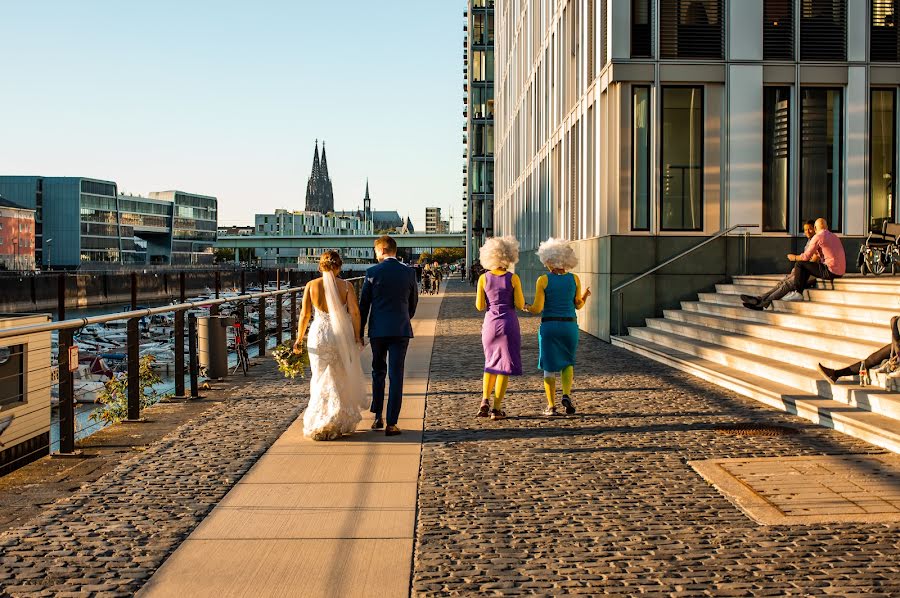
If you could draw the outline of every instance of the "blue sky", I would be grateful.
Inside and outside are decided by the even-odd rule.
[[[140,194],[173,188],[218,196],[220,224],[252,224],[252,214],[281,208],[302,209],[315,139],[326,140],[337,208],[352,209],[360,203],[368,176],[375,209],[396,209],[424,228],[425,206],[452,208],[459,226],[462,207],[462,52],[464,0],[428,0],[403,4],[373,0],[258,0],[254,2],[221,0],[162,0],[126,2],[119,0],[0,0],[0,174],[41,174],[49,176],[89,176],[117,181],[120,191]]]

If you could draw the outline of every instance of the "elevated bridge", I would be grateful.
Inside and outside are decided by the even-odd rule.
[[[321,235],[299,236],[221,236],[216,239],[215,248],[230,249],[252,248],[257,249],[353,249],[372,248],[375,240],[381,235]],[[465,236],[461,233],[456,234],[413,234],[393,236],[400,248],[412,249],[416,252],[430,252],[438,248],[446,248],[465,247]]]

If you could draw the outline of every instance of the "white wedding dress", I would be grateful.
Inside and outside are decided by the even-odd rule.
[[[308,348],[311,368],[310,399],[303,416],[303,428],[305,436],[314,440],[331,440],[353,432],[362,418],[361,411],[368,407],[365,380],[361,365],[361,356],[347,306],[340,299],[334,275],[328,272],[322,274],[328,313],[314,307],[314,318],[309,331]]]

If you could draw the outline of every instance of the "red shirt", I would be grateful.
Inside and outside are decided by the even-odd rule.
[[[816,234],[808,243],[803,254],[798,259],[802,261],[809,261],[813,255],[819,255],[820,259],[828,268],[830,272],[836,276],[843,276],[846,272],[846,258],[840,239],[834,234],[827,229]]]

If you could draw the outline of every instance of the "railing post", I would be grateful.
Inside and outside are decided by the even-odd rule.
[[[127,331],[127,421],[140,421],[140,358],[139,351],[140,343],[139,318],[133,317],[128,320]]]
[[[275,297],[276,303],[275,302],[276,310],[275,316],[276,320],[276,342],[279,346],[282,342],[283,316],[283,305],[284,295],[278,295]],[[281,269],[276,269],[276,287],[280,292],[281,276]]]
[[[75,450],[75,415],[74,392],[74,378],[69,366],[69,348],[74,344],[74,331],[70,329],[60,330],[58,346],[59,400],[59,424],[60,454],[73,454]]]
[[[216,270],[214,276],[215,299],[219,299],[220,295],[220,288],[221,282],[220,275],[220,271]],[[217,316],[219,312],[219,305],[211,305],[210,308],[210,316]]]
[[[618,319],[617,323],[618,335],[621,336],[624,334],[624,292],[620,291],[617,295],[618,313]]]
[[[199,398],[199,366],[197,348],[197,319],[196,314],[190,313],[188,317],[189,353],[190,389],[190,397],[193,399]]]
[[[181,398],[185,397],[185,379],[184,346],[184,310],[179,310],[175,312],[175,329],[174,333],[175,345],[174,349],[175,357],[175,392],[176,396]],[[182,270],[179,275],[180,292],[179,295],[179,303],[184,303],[186,300],[186,289],[185,274]]]
[[[298,324],[297,303],[298,291],[293,291],[290,296],[290,331],[291,339],[294,341],[297,333]],[[292,271],[289,277],[291,282],[289,286],[294,287],[295,278]]]
[[[743,236],[743,258],[742,271],[743,275],[749,275],[749,233],[747,229],[744,229]]]
[[[240,273],[240,294],[242,295],[246,294],[246,272],[242,269]],[[245,309],[243,300],[238,304],[238,310],[239,318],[242,323],[246,322],[245,315],[246,317]]]
[[[58,302],[57,313],[57,317],[58,321],[62,321],[66,319],[66,273],[59,273],[57,280],[58,280],[57,297]]]
[[[266,321],[265,312],[266,304],[265,297],[260,297],[258,301],[258,311],[259,315],[258,324],[259,328],[258,341],[258,356],[262,357],[265,356],[266,346]],[[259,279],[261,292],[265,292],[265,287],[267,280],[266,271],[262,268],[259,272]]]

